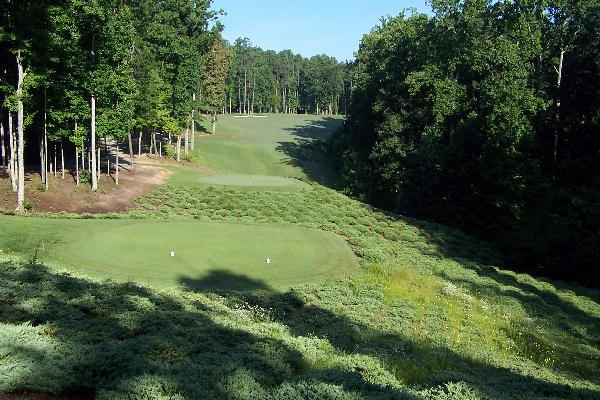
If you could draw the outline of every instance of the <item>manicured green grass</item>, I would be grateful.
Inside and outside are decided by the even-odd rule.
[[[323,147],[335,129],[340,126],[343,120],[340,116],[280,115],[271,114],[266,118],[237,118],[233,115],[220,116],[218,127],[218,134],[203,136],[197,142],[197,148],[192,157],[195,161],[214,169],[221,174],[235,174],[310,178],[316,181],[332,183],[335,179],[333,171]]]
[[[335,278],[352,271],[356,264],[352,253],[341,237],[318,230],[287,226],[185,221],[64,220],[11,217],[0,217],[0,241],[3,251],[11,251],[30,256],[37,254],[37,258],[97,278],[146,283],[158,287],[168,287],[182,285],[202,289],[243,289],[246,281],[265,288],[284,289],[298,284]],[[269,264],[265,263],[267,258],[273,261]],[[175,257],[170,256],[171,251],[175,251]]]
[[[287,192],[300,192],[306,190],[312,190],[312,186],[297,179],[280,176],[247,175],[241,174],[208,174],[204,173],[198,169],[178,167],[168,167],[172,173],[168,181],[169,185],[191,187],[218,187],[243,191],[264,191]]]

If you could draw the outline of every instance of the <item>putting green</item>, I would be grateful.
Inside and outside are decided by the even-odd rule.
[[[217,175],[207,175],[200,178],[200,182],[211,185],[228,186],[259,187],[276,187],[280,188],[285,187],[304,186],[310,189],[310,185],[304,183],[296,179],[276,176],[251,175],[233,174],[219,174]]]
[[[236,289],[241,290],[267,288],[284,289],[302,283],[319,281],[346,273],[356,265],[355,257],[342,238],[331,233],[298,227],[273,225],[249,225],[230,223],[183,221],[89,220],[57,220],[33,218],[1,217],[0,222],[0,247],[5,251],[14,251],[31,255],[38,249],[38,259],[51,265],[56,264],[96,278],[143,282],[159,287],[172,287],[180,284],[199,289]]]

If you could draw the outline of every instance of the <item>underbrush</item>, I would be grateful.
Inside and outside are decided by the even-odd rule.
[[[499,269],[502,258],[486,245],[450,228],[385,213],[320,186],[303,193],[239,192],[218,189],[164,186],[141,198],[139,210],[109,217],[213,220],[258,223],[293,224],[335,232],[345,237],[361,260],[361,271],[339,281],[297,287],[285,294],[267,290],[242,292],[198,293],[183,290],[161,291],[133,284],[95,282],[51,270],[33,262],[3,257],[0,267],[0,390],[30,389],[58,393],[80,387],[95,389],[99,398],[109,398],[362,399],[369,399],[600,398],[600,309],[598,292],[557,282],[549,282]]]

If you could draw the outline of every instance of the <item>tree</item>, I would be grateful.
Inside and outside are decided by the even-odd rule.
[[[207,58],[204,74],[204,98],[206,109],[212,116],[212,134],[216,133],[217,116],[224,104],[225,98],[225,86],[230,58],[230,54],[223,49],[221,33],[217,33],[212,49]]]

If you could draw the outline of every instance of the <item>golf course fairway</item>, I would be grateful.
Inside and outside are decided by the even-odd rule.
[[[356,263],[353,253],[341,237],[327,232],[299,227],[276,225],[248,225],[232,223],[185,221],[83,220],[59,220],[36,218],[0,217],[0,241],[3,245],[2,253],[13,252],[31,257],[36,254],[37,260],[67,268],[94,278],[141,282],[163,288],[181,285],[200,290],[219,289],[231,290],[272,289],[285,289],[298,284],[333,278],[352,270]]]

